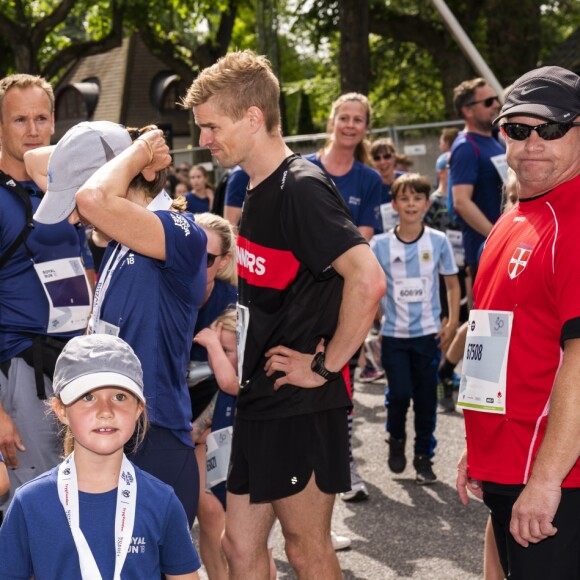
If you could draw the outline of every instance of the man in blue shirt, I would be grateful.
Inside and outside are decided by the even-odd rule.
[[[56,465],[60,460],[60,446],[55,422],[47,418],[43,399],[51,395],[50,358],[54,362],[59,349],[67,339],[84,331],[88,317],[91,297],[80,256],[82,252],[77,229],[65,221],[50,226],[35,222],[24,242],[17,246],[0,270],[0,450],[9,469],[12,495],[18,486]],[[39,189],[26,172],[23,160],[24,152],[49,144],[54,130],[54,95],[51,87],[43,78],[19,74],[0,80],[0,136],[2,141],[0,168],[5,175],[0,186],[1,205],[0,220],[0,256],[4,256],[24,229],[27,219],[25,202],[18,192],[30,200],[33,214],[40,202]],[[6,507],[11,496],[5,495],[0,500],[0,508]]]
[[[497,94],[481,77],[463,82],[454,89],[454,105],[457,113],[465,122],[465,129],[459,133],[453,144],[449,163],[451,188],[455,211],[460,216],[467,263],[471,276],[475,277],[478,253],[481,246],[501,212],[502,181],[499,170],[505,163],[505,148],[492,135],[492,122],[499,113],[500,103]]]

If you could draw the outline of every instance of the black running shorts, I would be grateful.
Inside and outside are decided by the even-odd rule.
[[[314,472],[317,487],[325,493],[334,494],[350,490],[349,440],[347,419],[348,408],[335,409],[279,419],[261,420],[251,420],[236,418],[235,422],[227,487],[228,492],[238,495],[249,494],[252,503],[278,500],[299,493],[304,489]]]

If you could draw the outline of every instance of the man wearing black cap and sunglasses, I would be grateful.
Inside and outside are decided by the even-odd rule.
[[[467,448],[458,465],[457,487],[462,501],[467,504],[467,489],[483,499],[490,510],[502,567],[507,577],[529,580],[551,578],[580,579],[580,286],[578,218],[580,205],[580,77],[564,68],[549,66],[530,71],[515,82],[496,121],[507,141],[507,163],[516,172],[520,201],[498,221],[487,240],[474,289],[475,308],[471,314],[466,353],[477,351],[477,361],[468,360],[464,367],[458,405],[465,407]]]

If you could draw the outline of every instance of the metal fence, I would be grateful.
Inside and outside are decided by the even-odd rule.
[[[434,185],[436,183],[435,162],[439,154],[439,138],[442,128],[455,126],[462,127],[464,123],[461,119],[437,122],[409,125],[389,126],[370,130],[370,141],[380,137],[390,137],[395,145],[396,151],[407,155],[413,163],[411,170],[427,176]],[[283,139],[297,153],[306,154],[314,152],[320,149],[328,137],[328,133],[318,133],[316,134],[287,136]],[[197,153],[208,150],[198,147],[189,147],[171,150],[175,165],[185,162],[192,164]],[[216,163],[209,161],[204,164],[208,170],[213,172],[216,183],[226,170],[220,167]]]

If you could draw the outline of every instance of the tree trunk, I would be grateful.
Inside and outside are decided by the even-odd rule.
[[[340,54],[339,58],[340,72],[340,86],[342,94],[349,92],[357,92],[367,95],[369,90],[370,68],[369,27],[369,9],[368,0],[339,0]]]

